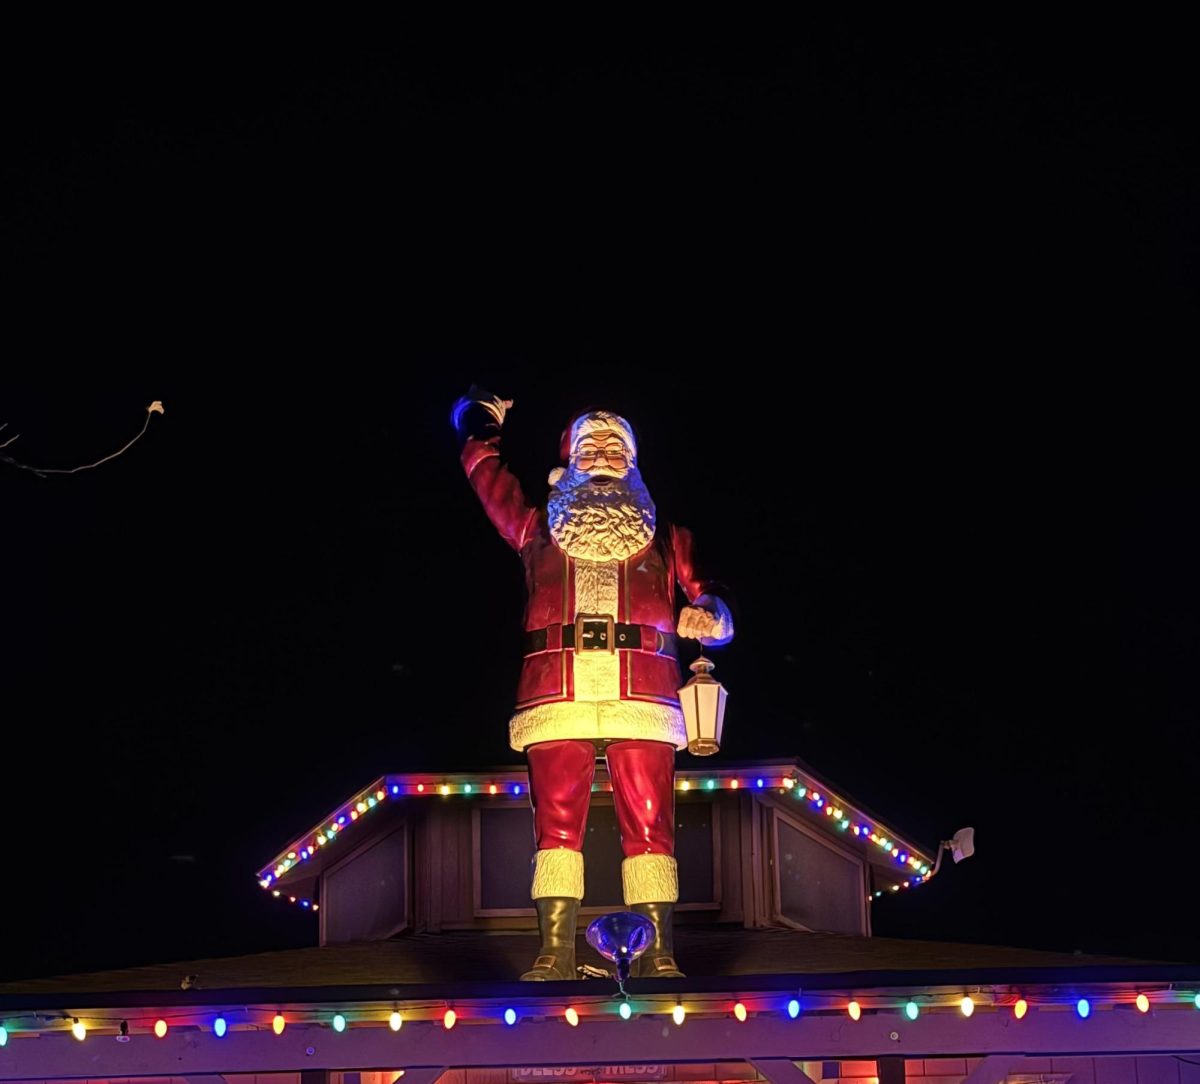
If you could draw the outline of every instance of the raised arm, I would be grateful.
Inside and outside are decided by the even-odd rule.
[[[463,468],[487,515],[504,539],[519,553],[533,528],[538,511],[526,501],[519,481],[500,458],[501,428],[512,402],[503,400],[473,385],[469,392],[454,404],[451,419],[463,443],[461,457]]]
[[[706,646],[721,646],[732,640],[734,633],[733,615],[722,595],[728,597],[728,591],[720,582],[707,576],[697,561],[692,533],[687,528],[671,525],[671,540],[676,578],[690,604],[681,611],[677,629],[679,635],[696,639]]]

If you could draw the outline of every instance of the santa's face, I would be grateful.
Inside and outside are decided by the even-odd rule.
[[[574,558],[601,561],[627,558],[645,547],[653,539],[655,528],[655,508],[636,466],[633,453],[626,440],[616,430],[598,430],[580,439],[573,449],[568,467],[554,471],[547,508],[551,536],[557,545]]]
[[[597,430],[582,438],[575,447],[572,458],[572,464],[579,473],[589,475],[597,482],[605,478],[624,478],[633,465],[633,455],[623,437],[614,430]]]

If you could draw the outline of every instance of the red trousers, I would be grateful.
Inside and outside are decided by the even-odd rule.
[[[615,810],[625,857],[646,854],[673,855],[674,838],[674,747],[668,743],[645,740],[628,740],[611,743],[604,752],[613,789]],[[532,744],[527,751],[537,850],[560,848],[581,852],[597,753],[591,740],[560,740]]]

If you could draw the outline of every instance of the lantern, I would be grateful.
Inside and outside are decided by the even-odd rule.
[[[689,667],[694,675],[679,691],[680,702],[684,714],[688,739],[688,751],[696,755],[711,755],[719,752],[727,693],[723,686],[710,675],[714,667],[712,662],[701,654]]]

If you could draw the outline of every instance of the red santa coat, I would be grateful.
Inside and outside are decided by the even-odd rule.
[[[564,739],[617,740],[634,738],[663,741],[685,749],[687,738],[677,694],[681,673],[672,651],[676,624],[674,586],[677,582],[690,603],[728,612],[715,596],[719,586],[698,571],[691,532],[684,528],[659,524],[649,544],[628,559],[600,562],[569,557],[551,537],[545,507],[535,508],[526,500],[518,481],[499,458],[499,436],[468,440],[461,455],[464,469],[490,520],[523,560],[527,590],[524,625],[528,647],[518,686],[516,710],[510,724],[510,744],[519,751],[536,742]],[[563,645],[564,627],[573,626],[580,613],[608,615],[638,647],[629,649],[614,641],[615,651],[579,651]]]

